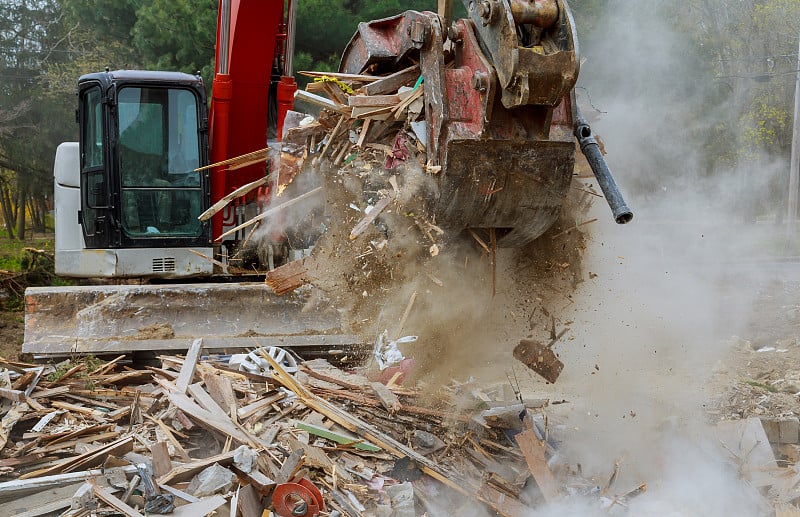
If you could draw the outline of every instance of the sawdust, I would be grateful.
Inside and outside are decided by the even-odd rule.
[[[161,339],[171,339],[175,337],[175,332],[171,325],[167,323],[154,323],[152,324],[138,329],[136,336],[132,338],[138,340]]]

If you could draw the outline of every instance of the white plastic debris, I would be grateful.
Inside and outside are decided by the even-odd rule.
[[[380,370],[384,370],[389,367],[402,362],[405,358],[397,346],[401,344],[417,342],[418,336],[405,336],[392,341],[388,341],[388,331],[384,330],[378,337],[374,350],[374,356],[379,366]]]
[[[236,354],[232,355],[229,361],[229,366],[238,370],[261,375],[269,374],[272,370],[270,363],[264,358],[263,354],[267,354],[289,374],[294,375],[298,370],[297,362],[293,355],[289,351],[279,347],[270,346],[257,349],[247,354]]]

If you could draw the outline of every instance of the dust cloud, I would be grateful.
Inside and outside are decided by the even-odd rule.
[[[622,494],[645,482],[649,489],[615,513],[635,515],[771,515],[756,490],[741,478],[734,455],[722,447],[706,411],[713,395],[707,385],[718,361],[731,349],[732,337],[747,329],[758,286],[773,273],[759,264],[778,248],[774,243],[781,230],[772,221],[756,223],[749,213],[756,195],[788,173],[788,163],[765,163],[754,169],[727,170],[718,166],[710,175],[699,144],[689,136],[709,129],[721,119],[700,121],[690,113],[697,100],[691,97],[715,87],[712,77],[688,58],[687,42],[673,31],[671,19],[660,13],[660,2],[616,2],[610,2],[608,17],[596,23],[604,37],[582,44],[585,59],[580,90],[584,107],[590,102],[604,113],[585,108],[606,145],[607,160],[636,215],[629,227],[614,227],[606,207],[596,203],[599,222],[591,227],[584,258],[586,281],[578,286],[570,312],[572,339],[558,348],[566,369],[556,385],[547,387],[533,378],[529,396],[548,394],[571,402],[557,407],[554,416],[564,458],[576,463],[603,488],[617,461],[622,467],[610,494]],[[556,508],[541,515],[606,515],[596,507]],[[716,117],[736,116],[723,110]],[[781,207],[771,207],[773,217]]]
[[[608,490],[608,502],[646,482],[648,490],[625,506],[619,503],[611,513],[643,516],[702,515],[764,515],[761,496],[741,478],[730,453],[721,447],[706,410],[713,395],[707,385],[718,361],[730,350],[732,337],[746,329],[758,287],[771,273],[757,265],[776,250],[777,225],[753,222],[752,206],[769,204],[769,199],[753,200],[753,193],[768,191],[788,169],[787,163],[767,162],[754,169],[729,170],[706,161],[695,135],[708,131],[727,114],[719,109],[714,119],[702,120],[692,115],[703,92],[716,87],[707,70],[691,59],[687,40],[677,34],[660,1],[611,1],[605,18],[596,22],[602,37],[581,41],[584,61],[578,92],[582,110],[605,143],[607,160],[636,217],[628,226],[615,226],[605,201],[597,200],[588,214],[581,194],[589,180],[576,180],[563,220],[526,250],[502,250],[493,275],[489,256],[472,242],[451,243],[434,257],[409,218],[391,209],[384,216],[397,231],[380,252],[373,250],[352,274],[366,276],[368,271],[381,271],[369,282],[352,278],[336,285],[364,298],[372,313],[351,309],[362,320],[361,332],[375,339],[385,329],[392,339],[413,333],[420,340],[400,346],[405,355],[417,361],[417,377],[434,392],[442,385],[471,378],[494,382],[518,381],[524,397],[566,401],[548,409],[555,438],[560,439],[559,460],[577,467],[603,491],[616,462],[620,465],[619,477]],[[511,350],[523,337],[547,341],[553,325],[569,330],[554,346],[566,368],[555,385],[549,385],[512,359]],[[538,511],[536,515],[609,515],[594,497]],[[357,250],[351,247],[328,257],[331,264]],[[594,218],[598,221],[564,235],[564,229]],[[349,261],[335,269],[339,277],[355,265]],[[353,216],[339,231],[351,228],[357,217]],[[773,217],[781,207],[766,207]]]

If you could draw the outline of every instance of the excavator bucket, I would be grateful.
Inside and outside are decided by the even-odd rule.
[[[558,0],[539,0],[535,2],[513,2],[511,11],[505,2],[486,2],[468,10],[471,18],[459,20],[445,28],[435,13],[408,11],[398,16],[362,23],[343,54],[339,72],[382,74],[417,65],[424,80],[425,124],[419,132],[427,150],[428,166],[439,167],[437,197],[428,201],[438,225],[452,235],[469,228],[496,228],[500,247],[522,247],[537,238],[557,220],[572,177],[574,161],[575,94],[573,89],[580,70],[572,18],[565,2]],[[452,51],[444,52],[444,41],[450,40]]]
[[[287,295],[278,297],[264,283],[199,283],[175,285],[112,285],[27,288],[25,296],[25,338],[22,351],[38,357],[59,357],[77,353],[106,354],[186,350],[195,338],[203,338],[204,350],[225,352],[238,349],[272,346],[294,349],[303,356],[347,354],[351,345],[358,344],[358,338],[343,330],[339,312],[334,309],[309,308],[314,293],[309,287]]]

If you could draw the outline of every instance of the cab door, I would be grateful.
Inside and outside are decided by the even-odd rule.
[[[111,241],[111,189],[107,164],[107,151],[108,143],[104,129],[107,122],[103,107],[103,91],[99,83],[91,83],[81,89],[79,98],[80,150],[80,177],[81,207],[79,218],[87,248],[109,248]]]

